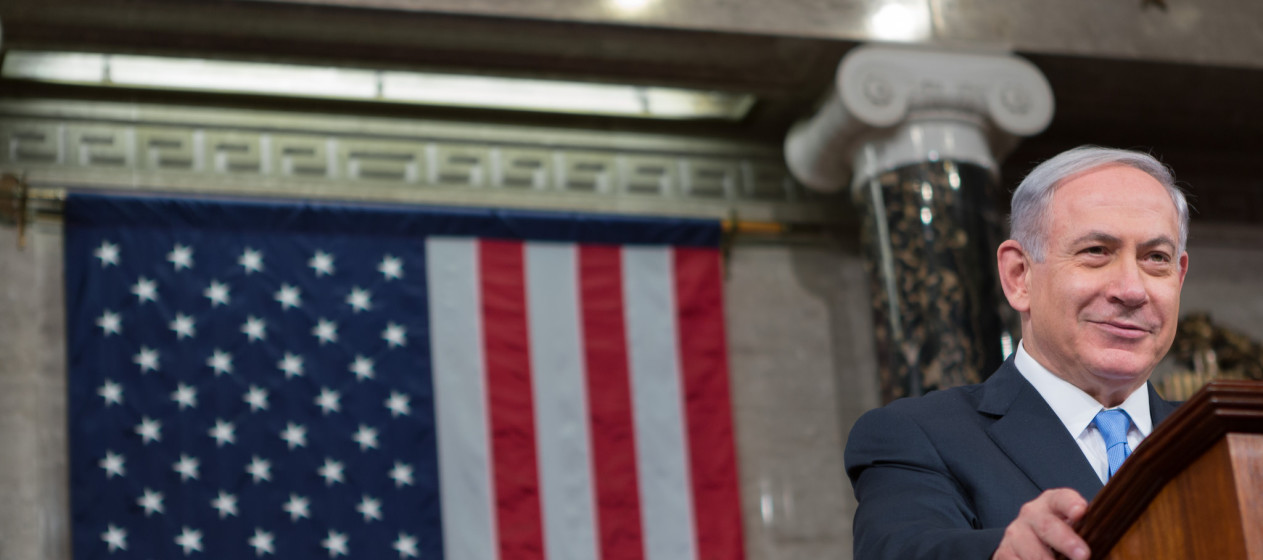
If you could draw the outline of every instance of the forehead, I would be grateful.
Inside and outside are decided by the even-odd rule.
[[[1053,193],[1050,215],[1056,228],[1114,229],[1125,225],[1132,228],[1147,226],[1161,234],[1178,235],[1178,212],[1168,190],[1150,175],[1138,169],[1123,165],[1112,165],[1091,170],[1072,177],[1056,187]]]

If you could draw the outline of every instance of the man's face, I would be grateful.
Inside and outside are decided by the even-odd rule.
[[[1177,324],[1180,292],[1187,267],[1187,255],[1178,253],[1179,227],[1175,205],[1162,185],[1146,173],[1128,166],[1112,165],[1077,176],[1057,187],[1051,201],[1044,262],[1031,262],[1027,283],[1029,294],[1029,330],[1024,336],[1027,351],[1051,370],[1094,396],[1134,389],[1144,382],[1171,345]]]

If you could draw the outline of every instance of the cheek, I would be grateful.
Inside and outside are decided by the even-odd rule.
[[[1157,312],[1163,320],[1163,329],[1174,332],[1177,326],[1179,319],[1179,301],[1178,296],[1157,303],[1159,304],[1155,306]]]
[[[1062,275],[1051,278],[1041,289],[1042,299],[1049,308],[1048,311],[1059,315],[1072,316],[1080,309],[1091,304],[1104,291],[1102,286],[1088,275]]]
[[[1181,286],[1177,283],[1173,282],[1163,282],[1157,284],[1150,289],[1150,299],[1156,309],[1164,316],[1177,316],[1179,311]]]
[[[1043,325],[1044,335],[1059,338],[1073,337],[1079,312],[1084,306],[1084,301],[1079,290],[1070,282],[1053,278],[1037,288],[1032,299],[1032,311],[1037,322]]]

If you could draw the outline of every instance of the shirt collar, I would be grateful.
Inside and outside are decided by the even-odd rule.
[[[1019,372],[1031,383],[1052,409],[1073,437],[1077,437],[1084,432],[1091,423],[1098,412],[1105,409],[1102,404],[1078,387],[1051,372],[1026,352],[1024,344],[1020,342],[1014,360]],[[1153,430],[1146,383],[1131,393],[1119,408],[1127,412],[1137,430],[1145,437]]]

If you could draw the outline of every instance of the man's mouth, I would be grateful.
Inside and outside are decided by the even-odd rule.
[[[1153,329],[1145,325],[1128,321],[1112,320],[1106,320],[1104,321],[1095,321],[1096,324],[1109,333],[1123,338],[1140,338],[1151,333]]]

